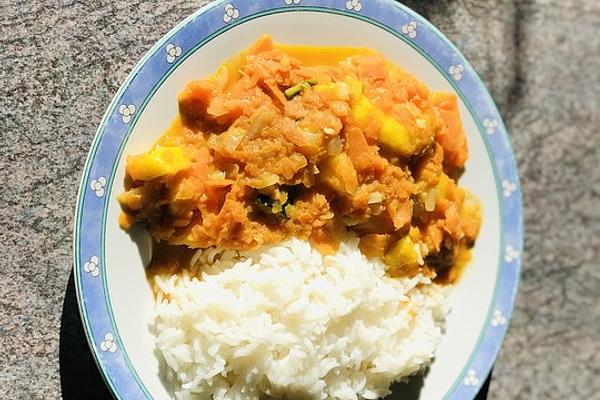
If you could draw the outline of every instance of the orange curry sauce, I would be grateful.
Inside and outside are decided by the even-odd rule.
[[[478,200],[456,183],[469,153],[455,94],[431,91],[413,76],[387,61],[381,54],[363,48],[336,48],[277,45],[266,35],[247,50],[221,66],[213,75],[189,82],[178,96],[180,114],[149,152],[127,158],[125,191],[118,197],[123,211],[119,221],[126,230],[136,221],[145,225],[155,240],[163,244],[154,259],[161,265],[177,258],[175,249],[165,250],[167,244],[193,249],[215,246],[225,249],[248,250],[293,236],[309,240],[324,254],[334,253],[347,230],[360,237],[360,248],[366,256],[383,258],[392,276],[410,276],[421,271],[444,282],[454,282],[467,259],[480,227],[481,212]],[[175,264],[187,262],[181,256]],[[179,251],[189,258],[190,251]]]

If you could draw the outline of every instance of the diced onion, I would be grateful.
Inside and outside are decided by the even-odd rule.
[[[436,188],[433,188],[424,194],[424,203],[425,209],[427,212],[431,212],[435,210],[437,201],[438,194]]]
[[[368,203],[369,205],[373,204],[377,204],[381,203],[384,199],[384,195],[381,193],[376,191],[369,194]]]
[[[268,174],[263,176],[262,176],[253,180],[249,185],[257,189],[260,189],[275,185],[275,184],[279,183],[279,176],[274,174]]]
[[[222,180],[226,178],[225,172],[221,171],[216,171],[211,174],[210,173],[209,179],[214,180]]]
[[[340,154],[342,151],[342,145],[341,140],[339,136],[336,136],[328,142],[327,146],[327,150],[329,155],[334,156]]]
[[[309,144],[313,146],[321,146],[321,135],[304,129],[303,134]]]
[[[378,216],[379,215],[385,210],[385,207],[381,204],[375,204],[371,206],[370,205],[372,215]]]
[[[252,139],[259,135],[264,128],[273,120],[274,114],[269,108],[263,107],[253,114],[251,123],[246,132],[248,138]]]
[[[420,244],[415,242],[414,247],[417,258],[417,261],[419,265],[424,265],[424,260],[422,256]]]

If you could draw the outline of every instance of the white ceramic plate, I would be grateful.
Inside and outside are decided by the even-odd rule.
[[[131,236],[120,229],[117,222],[119,207],[115,197],[123,190],[125,155],[140,153],[148,149],[168,126],[177,112],[176,95],[187,81],[212,73],[221,62],[247,47],[261,34],[268,33],[278,42],[297,44],[364,46],[376,49],[435,89],[457,93],[471,154],[460,182],[481,198],[484,211],[482,229],[473,252],[473,261],[456,287],[451,300],[453,310],[448,320],[447,331],[436,358],[419,391],[419,399],[473,399],[490,370],[505,333],[518,281],[522,243],[521,203],[517,172],[505,129],[495,105],[478,77],[456,48],[437,30],[414,12],[390,0],[232,0],[216,2],[192,15],[162,38],[136,66],[111,103],[100,126],[88,158],[79,193],[74,242],[76,284],[80,309],[91,348],[101,371],[116,399],[169,399],[168,390],[159,377],[159,363],[153,349],[153,338],[149,330],[153,307],[153,298],[143,270],[150,257],[149,236],[139,229]]]

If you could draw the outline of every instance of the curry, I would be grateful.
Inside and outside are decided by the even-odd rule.
[[[387,61],[381,54],[363,48],[336,48],[278,45],[265,35],[247,50],[221,66],[212,76],[189,82],[178,96],[179,113],[170,127],[147,153],[127,157],[125,191],[118,197],[122,208],[120,224],[126,230],[135,222],[143,223],[157,242],[193,249],[215,246],[224,249],[246,250],[281,241],[291,236],[308,240],[324,254],[334,253],[347,232],[360,237],[360,250],[368,257],[379,257],[388,265],[391,276],[410,276],[419,272],[453,281],[458,274],[451,268],[464,263],[481,227],[481,207],[474,195],[456,184],[469,153],[455,94],[431,91],[413,76]]]

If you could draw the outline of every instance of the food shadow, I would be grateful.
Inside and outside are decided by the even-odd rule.
[[[420,397],[420,393],[423,387],[424,383],[424,378],[425,374],[410,376],[406,382],[400,382],[394,383],[390,389],[392,392],[390,395],[386,396],[384,400],[418,400]]]

